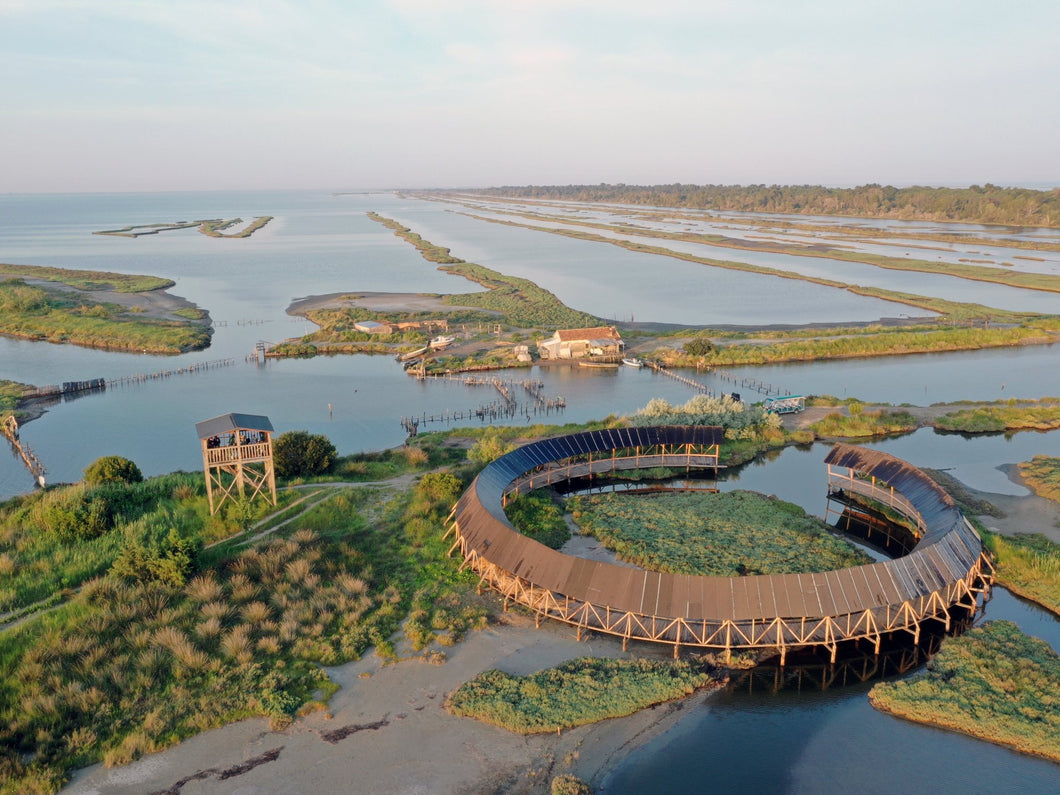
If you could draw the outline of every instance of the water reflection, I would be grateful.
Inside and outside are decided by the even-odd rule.
[[[861,661],[848,666],[845,686],[837,686],[836,677],[812,671],[804,673],[801,687],[794,669],[784,673],[782,686],[774,690],[775,671],[766,670],[740,686],[735,684],[722,693],[689,701],[677,724],[632,753],[601,781],[604,791],[682,793],[699,788],[690,781],[720,792],[811,793],[896,793],[927,785],[935,792],[1057,792],[1058,768],[1054,763],[1029,757],[972,738],[892,718],[873,709],[866,698],[873,681],[860,681]],[[1043,611],[1016,599],[1003,589],[996,589],[980,620],[1000,618],[1014,621],[1024,631],[1060,648],[1060,622]],[[900,656],[889,663],[888,676],[903,676],[894,669],[904,664]],[[822,675],[830,686],[821,689]]]

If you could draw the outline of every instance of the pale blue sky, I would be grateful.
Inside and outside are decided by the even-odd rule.
[[[1056,0],[873,2],[858,0],[640,0],[438,1],[226,0],[0,0],[0,192],[317,188],[334,189],[616,182],[895,184],[1060,184],[1060,4]]]

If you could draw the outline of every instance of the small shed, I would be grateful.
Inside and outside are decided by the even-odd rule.
[[[382,335],[388,335],[392,333],[393,327],[389,324],[373,320],[361,320],[353,323],[354,329],[363,333]]]
[[[226,499],[254,498],[261,494],[275,506],[277,501],[271,437],[275,430],[267,416],[238,413],[229,413],[195,424],[200,439],[210,512],[214,514]]]

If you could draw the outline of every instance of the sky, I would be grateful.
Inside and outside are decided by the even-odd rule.
[[[1060,185],[1060,6],[1056,0],[772,0],[356,0],[0,0],[0,193],[314,188],[371,189],[589,183],[827,184],[962,185],[978,183],[1048,187]]]

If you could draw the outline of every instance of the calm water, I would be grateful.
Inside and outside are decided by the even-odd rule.
[[[821,690],[808,687],[776,693],[737,691],[692,701],[677,725],[633,752],[603,779],[603,792],[684,793],[706,789],[718,792],[795,793],[901,793],[925,788],[937,793],[1060,793],[1060,766],[970,738],[896,719],[875,711],[866,699],[871,683]],[[1060,621],[997,588],[983,618],[1013,620],[1025,633],[1042,638],[1060,650]]]

